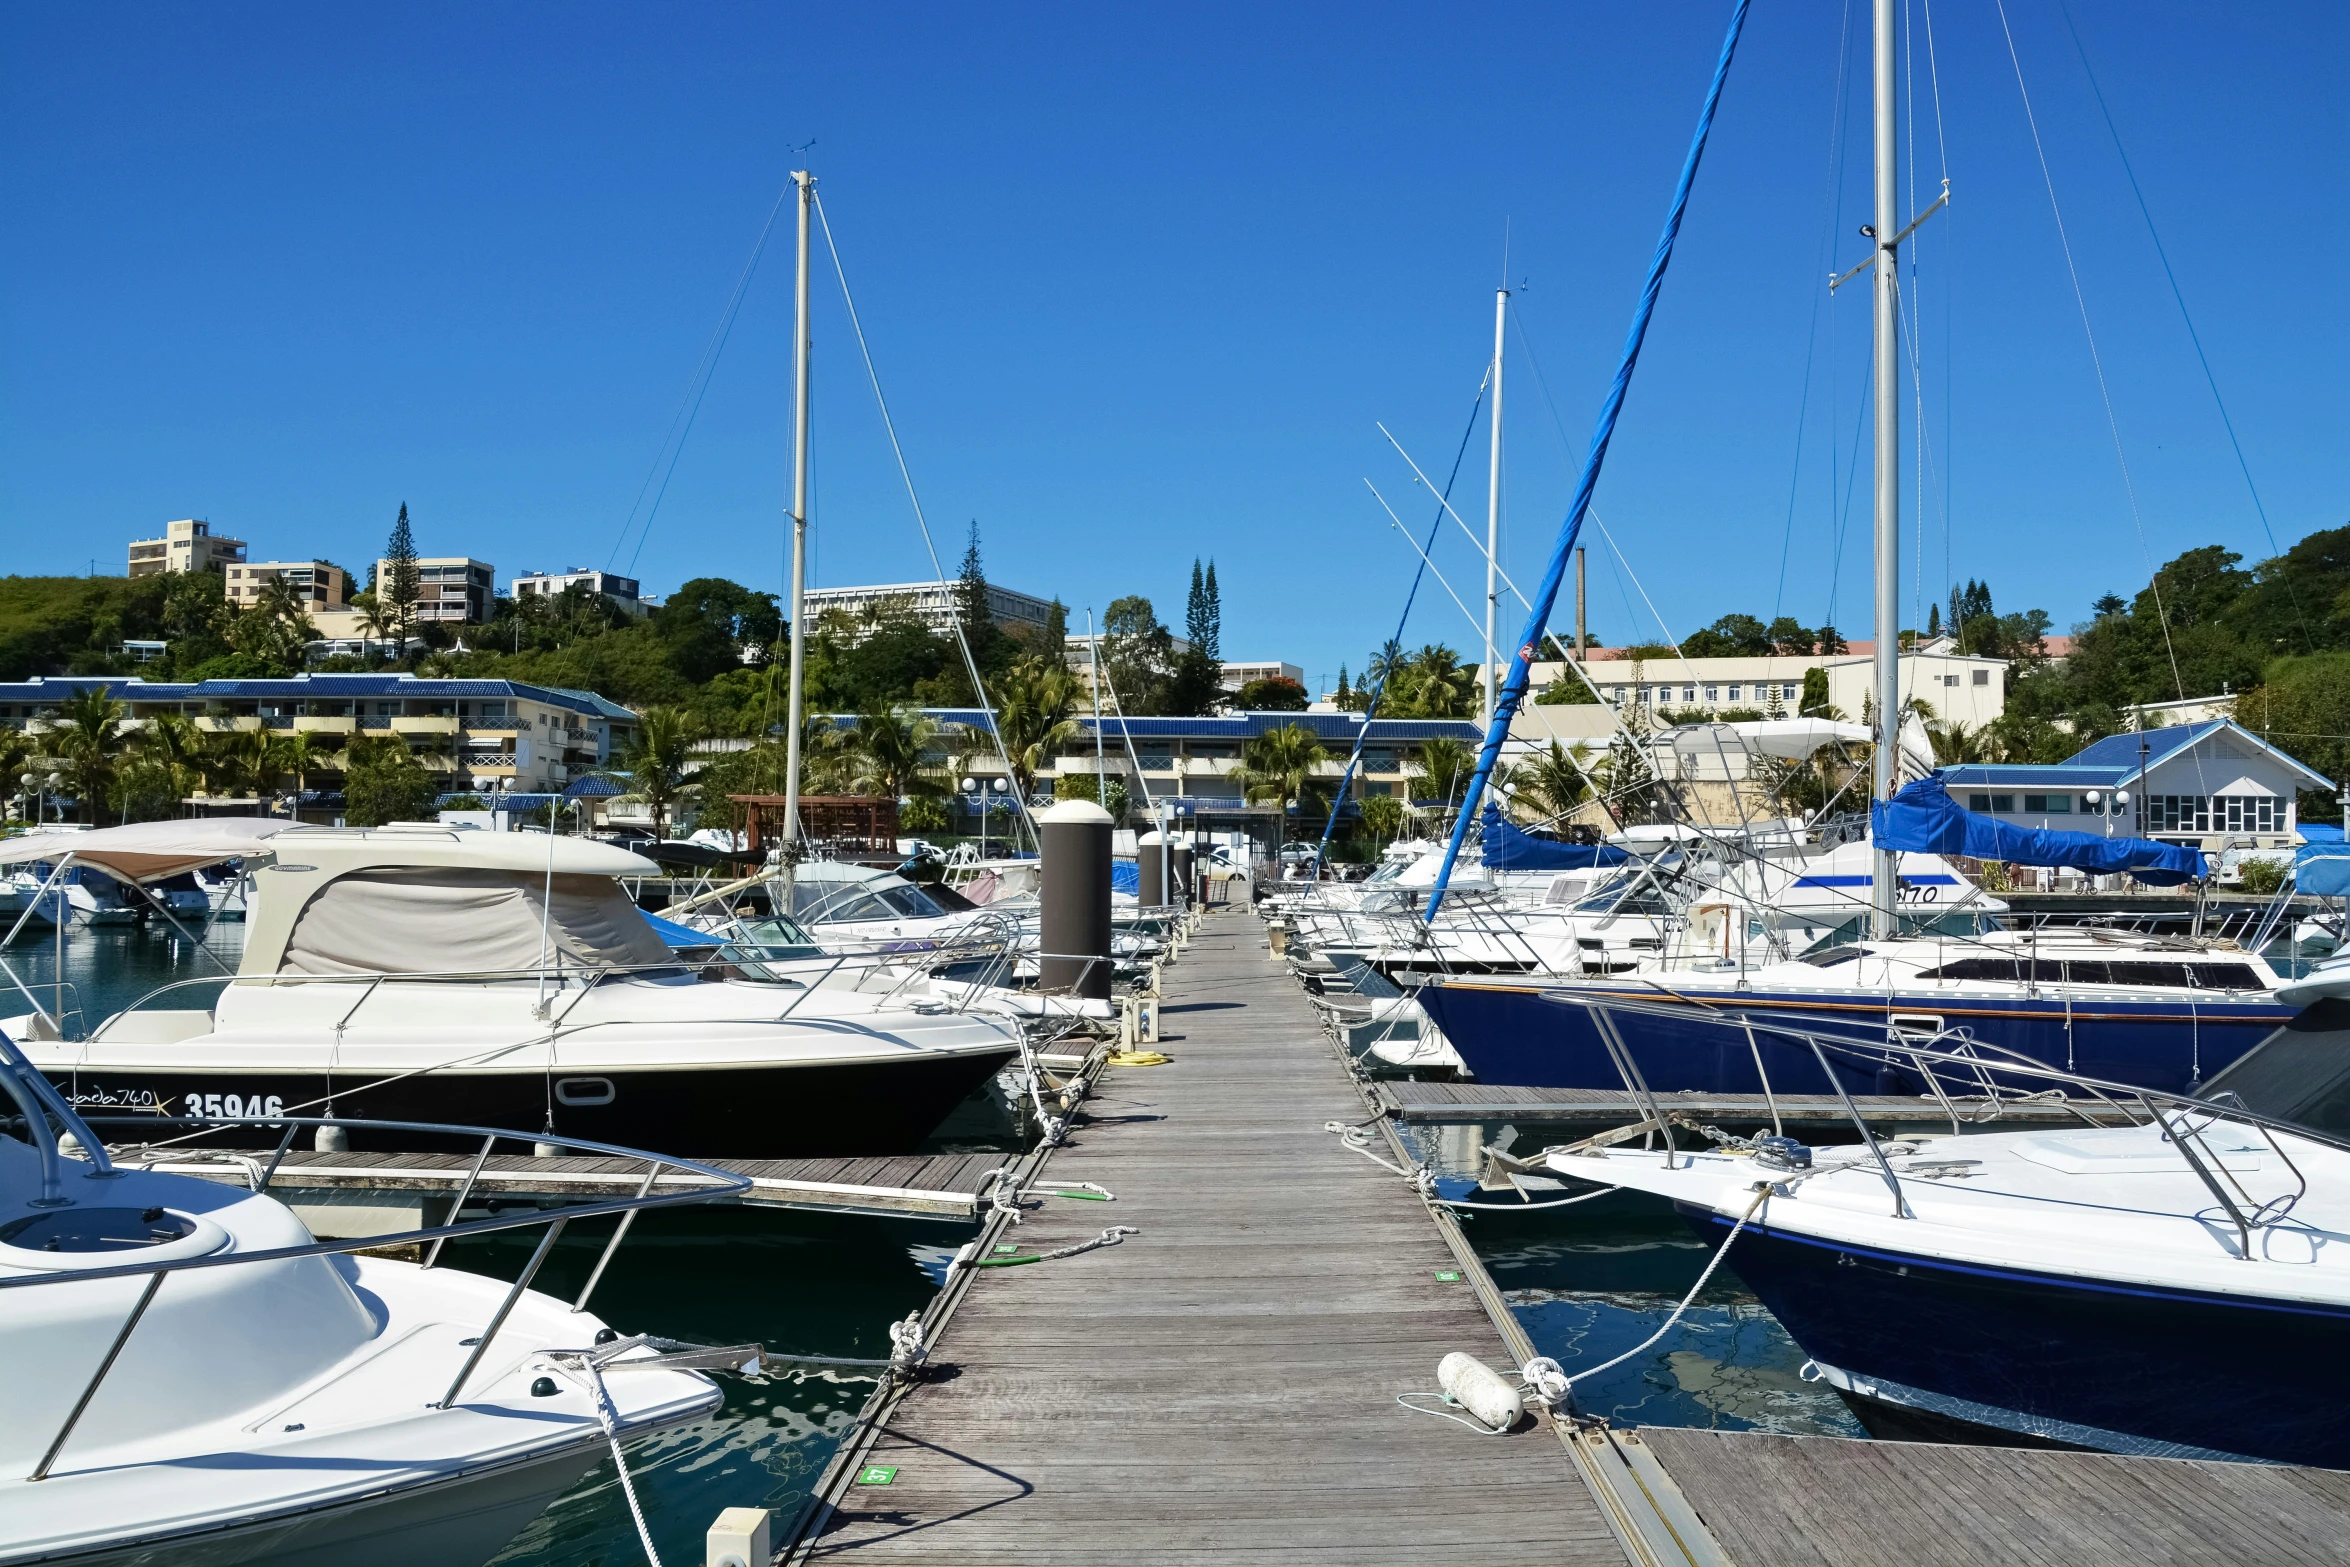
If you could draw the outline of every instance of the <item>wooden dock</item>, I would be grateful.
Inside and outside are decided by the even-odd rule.
[[[985,1204],[989,1172],[1016,1162],[1016,1154],[982,1153],[920,1156],[698,1162],[753,1179],[750,1192],[722,1200],[750,1206],[974,1222]],[[473,1155],[398,1153],[323,1153],[291,1150],[270,1178],[269,1192],[301,1210],[306,1200],[454,1197],[464,1185]],[[635,1195],[644,1177],[644,1161],[604,1157],[492,1155],[472,1185],[473,1199],[567,1201]],[[113,1151],[118,1163],[248,1186],[269,1168],[273,1150],[195,1150],[128,1147]],[[656,1192],[706,1188],[708,1179],[687,1172],[667,1171],[655,1181]]]
[[[1371,1085],[1377,1103],[1395,1118],[1412,1123],[1470,1123],[1500,1121],[1618,1125],[1642,1119],[1646,1113],[1637,1097],[1624,1090],[1554,1088],[1473,1083],[1382,1080]],[[1930,1096],[1853,1095],[1853,1105],[1870,1124],[1950,1131],[1953,1108],[1969,1130],[2026,1130],[2037,1126],[2131,1125],[2128,1113],[2110,1104],[2086,1099],[2004,1101],[1994,1114],[1988,1099],[1954,1099],[1949,1106]],[[1775,1111],[1782,1124],[1850,1127],[1850,1114],[1834,1095],[1761,1095],[1661,1092],[1650,1095],[1660,1109],[1696,1120],[1768,1125]]]
[[[1034,1256],[1127,1224],[1141,1231],[1118,1245],[1032,1266],[956,1270],[924,1321],[933,1349],[928,1377],[878,1391],[836,1456],[778,1561],[1059,1567],[1455,1561],[1653,1567],[2015,1567],[2337,1562],[2350,1535],[2350,1474],[2263,1466],[1650,1427],[1533,1418],[1511,1435],[1488,1438],[1396,1406],[1395,1394],[1432,1388],[1437,1357],[1462,1348],[1503,1369],[1536,1353],[1450,1216],[1319,1128],[1331,1120],[1375,1126],[1398,1158],[1392,1104],[1358,1092],[1248,917],[1216,917],[1165,976],[1165,1066],[1110,1069],[1044,1175],[1108,1187],[1114,1203],[1031,1197],[1019,1226],[991,1217],[983,1246]]]
[[[934,1317],[936,1378],[875,1403],[826,1476],[792,1559],[852,1563],[1133,1567],[1137,1562],[1413,1564],[1432,1561],[1622,1564],[1625,1553],[1555,1437],[1540,1429],[1493,1439],[1397,1405],[1396,1394],[1434,1389],[1437,1360],[1454,1349],[1510,1365],[1474,1270],[1432,1224],[1410,1186],[1320,1130],[1327,1121],[1363,1122],[1366,1109],[1251,917],[1215,916],[1165,976],[1164,1066],[1111,1069],[1046,1176],[1106,1186],[1114,1203],[1043,1199],[1000,1240],[1032,1255],[1084,1240],[1115,1223],[1140,1229],[1122,1244],[1031,1266],[955,1271],[965,1290]]]

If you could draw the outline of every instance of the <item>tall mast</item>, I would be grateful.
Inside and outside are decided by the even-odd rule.
[[[810,421],[810,290],[811,222],[815,188],[814,175],[805,170],[792,172],[798,191],[795,354],[793,533],[790,593],[790,662],[788,706],[786,804],[784,824],[784,880],[790,887],[798,852],[804,694],[804,604]]]
[[[1895,44],[1894,0],[1873,0],[1875,214],[1871,237],[1875,245],[1873,351],[1875,375],[1875,484],[1874,675],[1877,736],[1874,752],[1873,797],[1887,799],[1894,793],[1900,728],[1899,659],[1899,407],[1897,319],[1898,246]],[[1897,933],[1897,857],[1881,847],[1872,854],[1872,935],[1882,941]]]
[[[1488,509],[1485,638],[1482,720],[1490,724],[1496,708],[1496,629],[1499,591],[1497,555],[1499,495],[1502,453],[1502,384],[1505,312],[1509,291],[1505,288],[1497,290],[1492,375],[1492,405]]]

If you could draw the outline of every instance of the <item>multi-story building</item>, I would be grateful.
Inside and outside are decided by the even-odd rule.
[[[291,584],[312,613],[341,610],[348,604],[349,578],[342,569],[324,561],[273,561],[227,566],[225,588],[227,599],[241,610],[255,602],[268,582],[281,576]]]
[[[567,567],[563,573],[527,572],[513,579],[510,586],[510,596],[518,601],[530,597],[553,597],[576,585],[583,585],[612,601],[616,606],[631,614],[644,615],[649,608],[642,599],[639,580],[589,568]]]
[[[404,674],[305,674],[286,679],[154,683],[123,677],[48,677],[0,685],[0,726],[43,733],[67,697],[87,687],[104,686],[129,706],[134,727],[166,714],[186,717],[202,731],[278,730],[316,735],[314,757],[300,784],[321,796],[308,815],[331,817],[342,776],[342,748],[352,736],[379,736],[403,739],[418,762],[456,791],[560,792],[575,777],[615,763],[634,734],[636,714],[593,693],[500,680],[428,679]]]
[[[2245,847],[2287,848],[2298,842],[2297,795],[2304,790],[2332,794],[2335,783],[2226,718],[2221,717],[2120,734],[2094,742],[2061,764],[1959,764],[1942,770],[1952,797],[1968,809],[2026,829],[2055,829],[2162,838],[2218,851],[2232,838]]]
[[[1251,682],[1269,679],[1287,679],[1303,686],[1303,672],[1302,667],[1279,661],[1256,661],[1236,660],[1222,662],[1220,680],[1221,688],[1228,692],[1237,692]]]
[[[170,572],[221,571],[245,561],[246,542],[212,533],[208,522],[197,518],[168,521],[164,537],[130,542],[127,575],[136,578]]]
[[[416,613],[417,621],[464,624],[488,622],[494,615],[494,569],[489,563],[462,557],[418,558],[417,563],[419,595]],[[378,559],[375,580],[379,595],[389,579],[390,561]]]
[[[887,601],[915,616],[937,633],[946,634],[959,619],[961,611],[958,584],[934,582],[804,589],[803,609],[811,625],[829,611],[839,610],[862,622],[869,610]],[[989,583],[987,588],[989,616],[999,625],[1008,630],[1044,631],[1050,619],[1052,602]]]

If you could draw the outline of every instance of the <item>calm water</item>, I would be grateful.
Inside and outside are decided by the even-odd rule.
[[[708,1208],[641,1219],[598,1290],[593,1310],[620,1329],[712,1343],[759,1341],[778,1351],[878,1358],[887,1355],[887,1325],[928,1302],[967,1226]],[[1536,1345],[1570,1369],[1618,1354],[1652,1333],[1701,1272],[1708,1254],[1660,1200],[1626,1193],[1544,1215],[1476,1214],[1467,1229]],[[703,1531],[724,1506],[772,1506],[781,1529],[791,1522],[872,1384],[839,1375],[797,1375],[755,1384],[724,1377],[725,1404],[708,1419],[630,1449],[631,1471],[664,1560],[699,1561]],[[1674,1332],[1639,1358],[1576,1389],[1583,1408],[1628,1421],[1816,1434],[1861,1435],[1832,1393],[1797,1380],[1803,1356],[1726,1265]],[[162,984],[219,972],[187,942],[169,934],[112,929],[68,936],[67,1007],[100,1018]],[[607,1461],[536,1521],[498,1559],[499,1567],[616,1567],[643,1559],[613,1468]],[[1473,1176],[1478,1146],[1499,1128],[1463,1127],[1415,1131],[1423,1153],[1443,1175]],[[541,1275],[551,1292],[567,1295],[582,1283],[607,1231],[592,1225],[563,1239]],[[454,1247],[457,1265],[509,1278],[520,1268],[539,1231]],[[50,1004],[54,946],[23,939],[0,956]],[[948,1146],[1009,1147],[1010,1127],[961,1117]],[[215,926],[206,946],[232,967],[241,947],[241,925]],[[160,1005],[203,1006],[214,988],[207,983]],[[0,1013],[23,1011],[23,996],[0,974],[12,998]]]

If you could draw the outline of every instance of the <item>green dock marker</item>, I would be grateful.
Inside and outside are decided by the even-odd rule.
[[[897,1467],[873,1465],[863,1468],[858,1474],[856,1483],[860,1485],[870,1485],[885,1486],[892,1483],[898,1471]]]
[[[1462,1282],[1463,1274],[1458,1270],[1445,1270],[1441,1269],[1435,1271],[1434,1276],[1437,1282]]]

